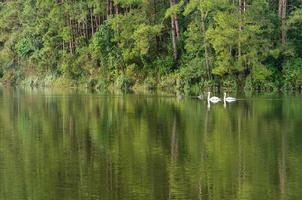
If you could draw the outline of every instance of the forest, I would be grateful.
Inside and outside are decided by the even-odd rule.
[[[275,91],[302,90],[302,0],[85,0],[1,0],[0,7],[0,77],[3,84],[15,84],[46,85],[50,84],[78,86],[84,85],[102,90],[111,86],[122,89],[127,89],[138,86],[150,89],[156,88],[171,91],[179,91],[186,94],[196,94],[207,89],[218,90],[222,89],[252,91]]]

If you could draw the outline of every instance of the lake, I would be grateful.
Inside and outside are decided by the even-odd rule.
[[[83,92],[0,88],[0,199],[11,200],[69,200],[124,199],[128,200],[143,199],[165,200],[170,199],[231,200],[302,199],[302,96],[275,96],[265,95],[241,99],[234,103],[225,106],[221,103],[208,107],[206,102],[191,98],[186,98],[182,100],[172,97],[152,95],[116,94],[106,95]]]

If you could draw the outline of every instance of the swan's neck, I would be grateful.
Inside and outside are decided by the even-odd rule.
[[[207,98],[209,102],[210,98],[210,93],[208,93],[208,98]]]
[[[224,102],[226,99],[226,93],[224,93]]]

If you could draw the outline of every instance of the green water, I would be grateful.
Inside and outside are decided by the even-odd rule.
[[[212,105],[209,110],[205,102],[189,98],[180,101],[175,98],[143,95],[104,95],[79,92],[63,92],[0,88],[0,200],[69,200],[124,199],[128,200],[141,199],[211,199],[216,200],[253,199],[257,200],[280,199],[302,199],[302,96],[265,96],[243,99],[225,107],[221,104]]]

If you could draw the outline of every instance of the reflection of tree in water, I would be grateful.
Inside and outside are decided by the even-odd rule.
[[[180,174],[178,173],[179,169],[178,163],[179,161],[179,136],[176,117],[174,117],[173,122],[171,133],[171,140],[170,161],[168,165],[169,177],[169,192],[168,199],[185,199],[185,197],[183,193],[184,192],[182,189],[185,182],[182,182],[181,177],[179,179]]]
[[[199,189],[202,199],[220,199],[229,195],[231,199],[251,199],[267,195],[271,197],[278,195],[273,193],[264,194],[264,189],[271,187],[268,191],[273,191],[277,189],[272,177],[276,177],[278,171],[281,178],[280,185],[282,186],[287,185],[283,182],[286,178],[286,169],[284,156],[289,154],[284,147],[287,144],[283,143],[281,158],[279,164],[275,161],[277,151],[269,152],[267,148],[268,145],[274,145],[271,140],[272,136],[278,140],[277,135],[268,135],[264,131],[268,129],[276,132],[280,132],[282,126],[287,124],[279,125],[280,117],[268,118],[266,117],[271,110],[277,108],[266,105],[264,108],[264,112],[260,112],[262,108],[257,105],[249,104],[245,102],[240,106],[222,111],[221,107],[213,107],[210,112],[205,112],[204,127],[204,137],[202,145],[204,146],[201,160],[203,170],[200,174]],[[221,179],[217,176],[224,177],[228,177],[228,173],[234,174],[229,177],[225,188],[220,188],[224,183],[215,182]],[[261,180],[266,182],[261,183],[267,184],[264,188],[258,187],[255,180]],[[275,166],[275,172],[269,169]],[[267,158],[266,162],[261,161]],[[278,148],[276,145],[272,148]],[[279,165],[280,169],[276,169]],[[283,167],[280,167],[281,162]],[[214,116],[215,120],[212,119]],[[235,157],[238,159],[233,159]],[[264,165],[269,164],[269,166]]]
[[[286,133],[283,133],[281,137],[281,149],[280,156],[278,156],[279,173],[280,191],[280,199],[282,200],[286,199],[286,189],[285,191],[286,183],[286,164],[287,146],[287,142]]]
[[[302,181],[300,167],[301,161],[297,127],[302,128],[301,121],[302,105],[284,101],[282,103],[259,100],[251,101],[243,101],[229,105],[225,110],[221,104],[212,106],[209,113],[205,104],[199,101],[184,100],[179,102],[170,98],[147,98],[135,96],[117,97],[98,97],[86,95],[50,96],[36,92],[31,94],[23,91],[1,90],[0,97],[9,99],[0,101],[0,128],[5,131],[0,131],[0,159],[1,171],[0,198],[7,199],[18,197],[44,199],[49,195],[55,198],[80,199],[203,199],[288,199],[289,192],[294,200],[299,198],[298,186]]]

